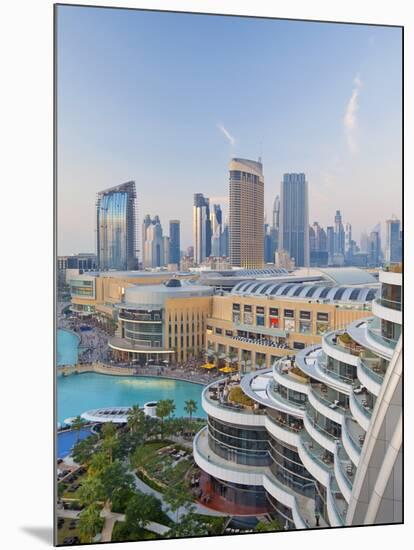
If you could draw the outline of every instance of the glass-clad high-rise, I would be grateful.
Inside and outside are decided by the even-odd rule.
[[[98,194],[96,206],[97,220],[97,255],[98,269],[103,270],[115,269],[122,270],[137,269],[136,244],[136,225],[135,212],[136,190],[134,181],[130,181],[97,193]]]
[[[296,266],[309,266],[309,234],[308,230],[309,226],[308,201],[308,182],[306,181],[304,173],[288,173],[283,176],[281,187],[281,198],[279,242],[279,250],[286,250],[295,261]]]
[[[169,263],[174,264],[178,264],[179,266],[180,260],[180,220],[170,220],[169,225]]]

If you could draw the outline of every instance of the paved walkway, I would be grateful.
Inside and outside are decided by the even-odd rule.
[[[125,514],[116,513],[104,507],[100,515],[105,520],[101,535],[100,542],[110,542],[112,538],[112,534],[114,526],[117,521],[125,521]],[[160,535],[165,535],[170,529],[170,528],[162,524],[155,522],[150,522],[146,525],[145,529]],[[57,513],[58,517],[69,519],[77,519],[80,513],[79,511],[71,510],[59,509]]]
[[[150,494],[154,496],[160,500],[162,504],[163,511],[167,514],[169,518],[176,522],[177,519],[177,511],[173,512],[170,509],[168,505],[164,500],[163,494],[159,492],[148,486],[145,482],[138,478],[134,471],[133,475],[135,482],[135,487],[140,491],[146,494]],[[213,516],[227,516],[228,514],[212,510],[204,506],[197,502],[193,503],[195,513],[206,515]],[[187,508],[181,506],[178,510],[178,520],[179,520],[188,513]]]

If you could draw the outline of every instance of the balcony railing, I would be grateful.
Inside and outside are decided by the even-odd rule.
[[[381,345],[386,347],[390,349],[390,351],[394,350],[397,344],[397,340],[386,337],[382,334],[381,329],[374,326],[372,324],[368,324],[368,331],[370,336],[377,342]]]
[[[360,364],[363,371],[373,380],[379,384],[382,384],[383,380],[386,370],[381,366],[381,362],[377,360],[373,360],[371,361],[361,354],[360,359]]]
[[[329,431],[318,423],[313,416],[314,412],[312,405],[307,404],[305,408],[306,410],[306,417],[309,422],[314,428],[325,436],[329,439],[334,442],[340,439],[341,435],[340,430],[337,434],[333,431]]]
[[[277,399],[288,404],[289,405],[296,407],[300,409],[304,409],[306,403],[297,401],[285,397],[280,394],[278,385],[270,383],[268,386],[268,390],[270,394],[274,396]]]
[[[332,390],[330,388],[326,388],[326,391],[323,390],[323,386],[320,384],[312,384],[312,390],[314,395],[317,399],[319,401],[333,410],[338,410],[342,413],[345,413],[347,409],[343,404],[339,402],[337,394]]]
[[[324,470],[331,472],[333,471],[333,459],[329,453],[322,447],[311,438],[304,429],[301,433],[301,441],[305,450],[312,460],[316,461]]]
[[[377,299],[377,302],[381,305],[386,308],[395,310],[400,311],[402,306],[401,301],[396,301],[388,299],[382,297]]]
[[[262,415],[266,413],[265,409],[260,407],[257,403],[251,407],[246,406],[242,404],[234,403],[228,400],[226,396],[221,395],[217,392],[214,391],[214,385],[213,388],[210,387],[204,390],[203,394],[206,400],[215,407],[238,413],[249,414],[257,414]]]
[[[354,397],[357,404],[358,408],[368,420],[370,420],[372,415],[372,408],[369,404],[369,402],[365,394],[360,394],[355,393],[355,387],[353,391],[354,393]]]

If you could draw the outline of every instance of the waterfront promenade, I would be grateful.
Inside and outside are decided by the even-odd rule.
[[[153,377],[172,379],[207,385],[215,380],[223,378],[223,374],[218,371],[212,372],[213,369],[207,371],[199,367],[189,368],[180,365],[170,367],[160,366],[152,366],[146,367],[114,364],[97,361],[89,363],[80,363],[73,365],[63,365],[57,367],[57,373],[65,376],[73,374],[92,373],[120,376]]]

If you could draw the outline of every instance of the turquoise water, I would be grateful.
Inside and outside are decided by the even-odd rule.
[[[77,364],[78,352],[79,337],[73,333],[66,330],[59,329],[57,332],[57,364],[62,365]]]
[[[147,402],[155,400],[168,399],[174,400],[176,407],[175,416],[185,416],[184,406],[186,400],[193,399],[197,404],[196,416],[206,417],[201,406],[201,393],[203,388],[201,385],[183,381],[170,380],[154,377],[125,377],[105,375],[93,373],[73,374],[65,377],[57,376],[57,421],[63,423],[65,419],[79,415],[87,410],[106,407],[129,406],[136,404],[142,406]],[[74,333],[59,329],[57,340],[57,356],[58,364],[74,364],[77,360],[79,338]]]
[[[58,376],[57,387],[57,420],[62,423],[66,418],[76,416],[90,409],[107,407],[128,406],[135,404],[142,406],[148,401],[166,399],[174,400],[176,407],[175,416],[187,416],[184,410],[186,400],[193,399],[197,404],[197,410],[195,416],[206,417],[201,405],[201,394],[203,386],[189,382],[151,377],[110,376],[93,373],[86,373],[77,375],[73,374],[65,377]]]

